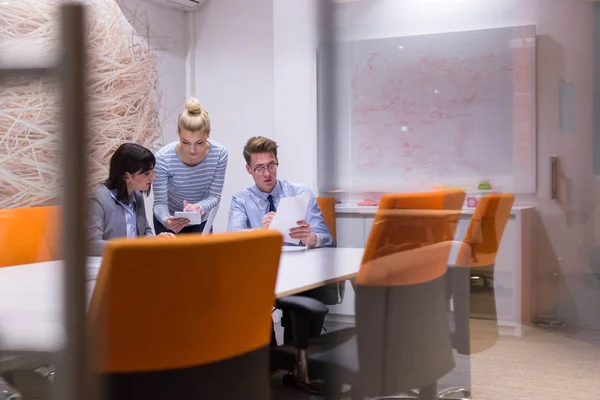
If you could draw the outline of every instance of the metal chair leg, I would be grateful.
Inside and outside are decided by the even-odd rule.
[[[469,390],[463,388],[457,387],[452,387],[436,393],[438,395],[431,395],[431,393],[423,394],[427,396],[441,400],[470,400],[471,394]],[[372,400],[389,400],[412,399],[420,399],[418,391],[411,390],[404,395],[385,396],[373,398]]]
[[[438,397],[438,399],[443,400],[471,400],[471,398],[470,397],[466,397],[461,396],[457,397],[444,397],[442,398]]]
[[[470,398],[471,394],[469,390],[461,387],[452,387],[439,392],[438,393],[438,398],[440,399],[453,400],[457,399]],[[458,395],[458,397],[455,396]]]
[[[314,394],[320,394],[324,393],[325,386],[324,381],[315,379],[310,379],[308,371],[308,365],[306,353],[306,349],[298,349],[296,357],[296,367],[294,373],[295,378],[297,384],[303,387],[308,391]]]
[[[415,400],[416,399],[421,399],[419,392],[419,391],[414,390],[410,390],[405,393],[405,394],[389,396],[387,396],[377,397],[372,400],[394,400],[411,399]],[[435,391],[430,394],[434,395]]]
[[[401,400],[408,399],[417,400],[419,399],[418,394],[418,393],[414,394],[399,395],[389,396],[377,397],[370,399],[373,400]],[[469,397],[438,397],[440,396],[436,397],[441,400],[471,400],[471,398]]]

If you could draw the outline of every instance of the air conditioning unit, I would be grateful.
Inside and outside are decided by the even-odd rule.
[[[206,0],[144,0],[144,1],[159,5],[160,5],[172,8],[176,8],[183,11],[193,11],[199,8]]]

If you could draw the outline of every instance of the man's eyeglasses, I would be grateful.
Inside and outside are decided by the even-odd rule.
[[[278,165],[278,163],[274,162],[270,163],[265,166],[261,165],[257,166],[253,169],[254,173],[263,175],[266,170],[270,171],[268,172],[273,172],[277,171]]]

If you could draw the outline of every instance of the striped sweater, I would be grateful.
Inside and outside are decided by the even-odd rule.
[[[227,149],[222,144],[209,139],[210,149],[204,160],[195,166],[187,166],[179,158],[176,152],[178,141],[167,144],[156,153],[156,164],[154,170],[156,176],[153,184],[154,196],[154,213],[157,219],[164,223],[168,217],[173,215],[175,211],[182,211],[184,199],[193,204],[199,204],[205,213],[204,218],[207,218],[208,212],[220,203],[228,159]]]

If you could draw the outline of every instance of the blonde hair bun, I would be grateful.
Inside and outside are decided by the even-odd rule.
[[[185,108],[190,115],[198,115],[202,114],[203,110],[203,109],[199,101],[195,98],[191,97],[186,100],[185,104]]]
[[[185,103],[185,109],[178,115],[178,133],[181,133],[182,129],[193,132],[204,132],[209,135],[210,131],[210,120],[207,111],[201,106],[199,100],[193,97],[189,97]]]

